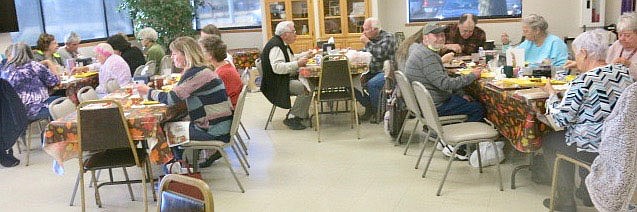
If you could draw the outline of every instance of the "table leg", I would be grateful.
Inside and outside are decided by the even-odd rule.
[[[528,168],[530,171],[530,169],[532,165],[534,153],[527,153],[528,155],[527,160],[528,158],[528,162],[529,163],[517,166],[516,166],[512,172],[511,177],[511,189],[516,189],[515,182],[515,177],[516,175],[520,170]]]

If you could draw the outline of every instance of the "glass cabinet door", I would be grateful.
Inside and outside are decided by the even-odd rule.
[[[271,33],[274,34],[276,27],[277,24],[281,22],[286,20],[287,16],[286,15],[286,9],[285,2],[270,2],[268,6],[269,8],[269,14],[271,21],[270,25],[271,27]]]
[[[341,19],[341,7],[340,0],[324,0],[322,5],[323,9],[323,14],[324,18],[323,22],[324,26],[325,34],[342,34]]]
[[[362,33],[363,31],[363,26],[362,28],[365,18],[366,8],[366,4],[365,0],[347,0],[347,11],[348,15],[347,22],[348,32],[351,33]]]
[[[291,2],[292,12],[292,20],[294,23],[297,36],[298,35],[308,35],[310,34],[309,29],[310,28],[309,24],[308,9],[309,5],[307,0],[296,0]]]

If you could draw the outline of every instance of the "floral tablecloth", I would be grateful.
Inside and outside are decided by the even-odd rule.
[[[130,102],[125,99],[120,99],[124,108],[124,113],[129,125],[129,129],[133,140],[142,140],[153,137],[157,138],[157,143],[152,148],[149,156],[151,161],[158,164],[162,164],[167,162],[173,158],[172,153],[166,141],[165,136],[160,126],[160,122],[165,118],[168,108],[165,106],[146,106],[142,108],[130,108]],[[45,139],[44,148],[45,152],[53,157],[60,164],[70,159],[78,157],[79,150],[77,128],[77,114],[73,113],[60,119],[50,122],[45,132]]]
[[[256,67],[255,66],[255,60],[259,58],[261,53],[259,49],[253,48],[246,48],[242,49],[237,49],[229,50],[229,53],[232,55],[234,64],[237,70],[242,70],[246,68]]]
[[[489,85],[484,79],[473,83],[465,89],[472,97],[477,97],[486,109],[486,118],[492,122],[500,133],[509,140],[516,149],[521,152],[531,152],[540,149],[542,144],[541,136],[549,130],[549,127],[537,120],[536,115],[537,112],[543,113],[545,101],[542,99],[528,100],[514,94],[514,90],[501,90]]]

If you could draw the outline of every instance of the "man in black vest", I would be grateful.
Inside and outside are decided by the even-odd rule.
[[[308,61],[307,57],[295,56],[288,44],[293,44],[296,40],[296,33],[293,22],[289,21],[285,21],[278,24],[275,30],[275,34],[268,42],[265,46],[261,55],[263,75],[261,87],[261,91],[271,103],[278,107],[286,109],[290,109],[289,116],[284,120],[284,124],[293,130],[301,130],[307,128],[302,122],[309,117],[308,111],[311,103],[311,96],[302,83],[296,78],[299,67],[304,67]],[[290,95],[297,95],[295,102],[291,107]]]

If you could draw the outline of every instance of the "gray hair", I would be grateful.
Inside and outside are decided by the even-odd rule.
[[[530,14],[522,19],[522,23],[527,26],[531,27],[531,29],[540,31],[547,34],[548,24],[545,19],[541,16],[536,14]]]
[[[380,30],[382,26],[381,27],[381,23],[377,18],[373,17],[370,17],[365,20],[365,22],[369,22],[372,28],[378,29]]]
[[[291,32],[289,29],[290,27],[294,25],[295,24],[291,21],[284,21],[277,24],[277,25],[275,29],[275,35],[281,36],[283,34],[287,32]]]
[[[4,52],[4,53],[7,58],[11,55],[11,51],[12,51],[15,45],[16,44],[9,44],[11,45],[7,46]]]
[[[73,43],[79,43],[81,42],[81,38],[78,34],[74,32],[70,32],[65,38],[65,42],[66,44]]]
[[[10,54],[11,54],[12,58],[7,63],[5,67],[9,67],[11,65],[15,65],[16,67],[21,66],[30,62],[33,60],[33,54],[30,47],[27,44],[23,43],[16,43],[18,44],[14,44]]]
[[[594,60],[605,60],[606,58],[608,48],[609,44],[608,32],[602,29],[596,29],[591,31],[587,31],[577,36],[573,42],[572,45],[575,54],[583,49],[587,51],[589,57]]]
[[[145,39],[149,40],[153,42],[156,42],[158,38],[158,34],[153,28],[147,27],[145,28],[144,28],[138,32],[137,37],[140,39]]]
[[[635,12],[628,12],[630,13],[625,13],[619,17],[617,26],[618,32],[624,31],[628,31],[632,30],[633,31],[637,31],[637,13]]]

